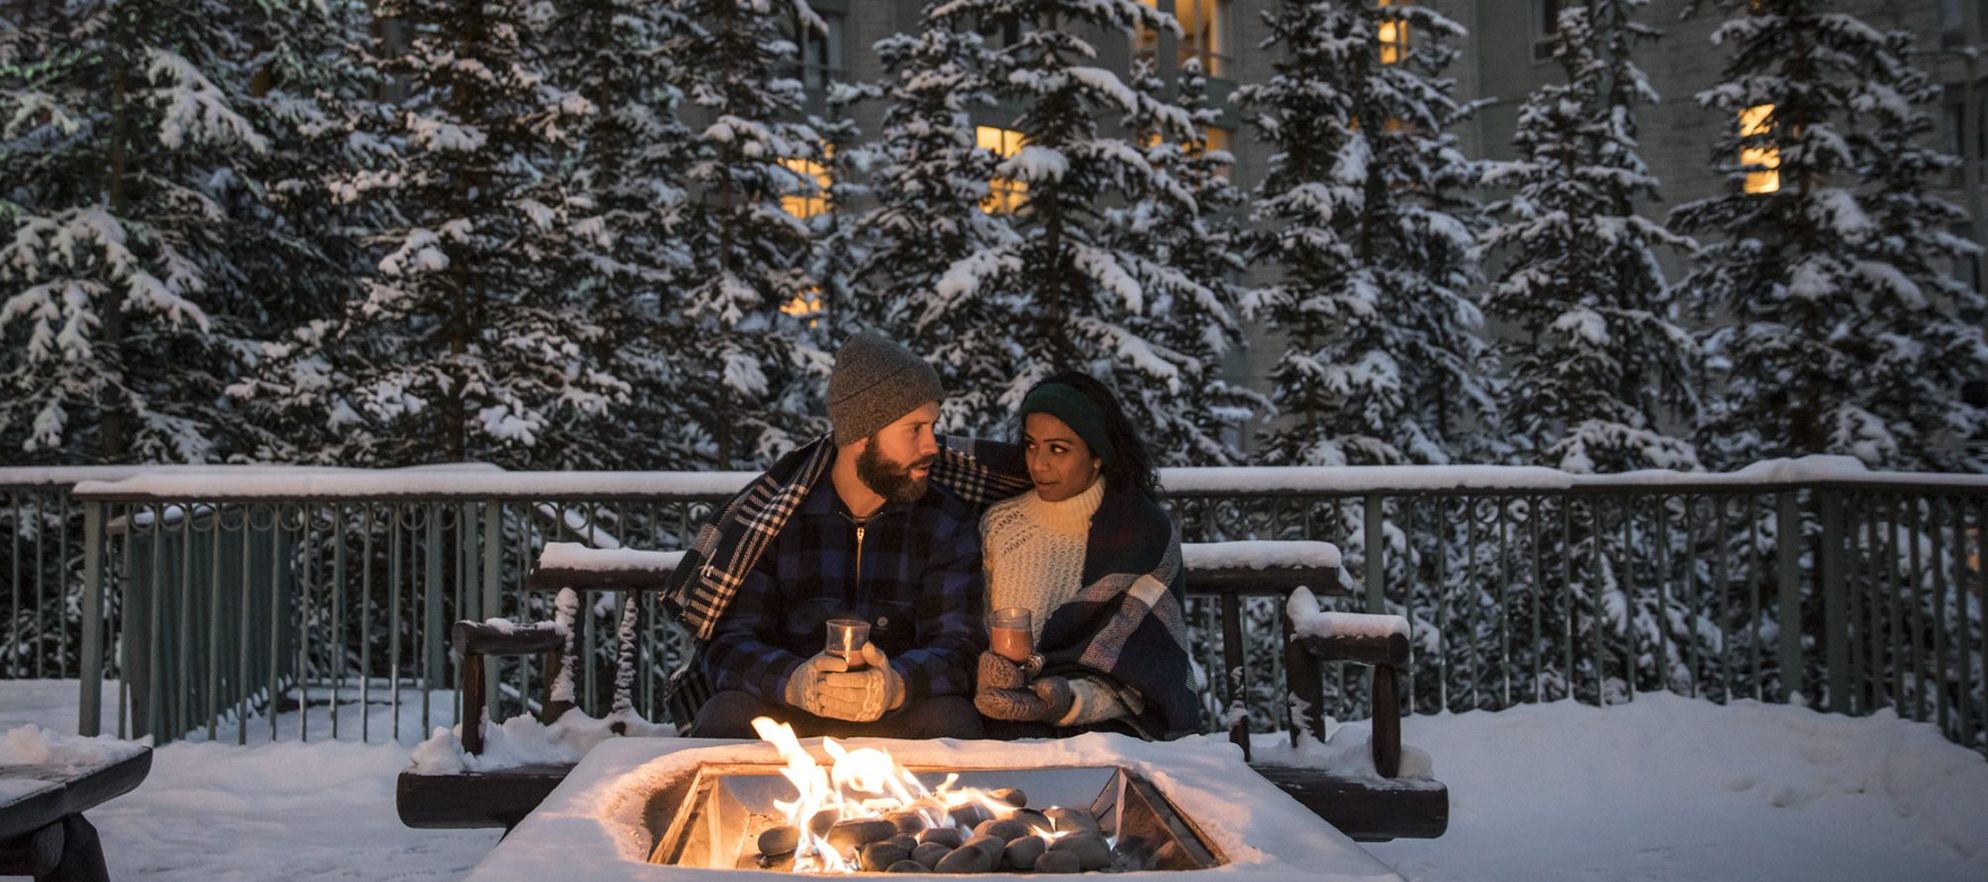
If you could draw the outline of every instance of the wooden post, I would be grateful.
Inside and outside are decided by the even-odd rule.
[[[1401,722],[1397,689],[1397,671],[1392,665],[1380,664],[1372,666],[1373,688],[1372,732],[1370,744],[1372,757],[1377,771],[1382,777],[1393,778],[1399,776],[1401,753]]]
[[[1243,647],[1240,604],[1238,595],[1232,592],[1222,594],[1224,670],[1221,676],[1229,682],[1231,691],[1230,709],[1242,708],[1241,715],[1232,722],[1230,729],[1230,740],[1242,748],[1246,762],[1250,758],[1249,727],[1247,712],[1246,678],[1244,674],[1245,660]]]
[[[473,755],[481,754],[484,748],[484,741],[481,730],[484,721],[487,698],[484,675],[484,657],[481,653],[471,652],[463,654],[462,663],[463,712],[461,723],[461,742],[466,753]]]

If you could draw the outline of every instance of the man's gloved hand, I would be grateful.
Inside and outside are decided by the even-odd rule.
[[[840,657],[823,652],[811,657],[793,672],[786,684],[784,696],[788,705],[821,717],[823,679],[827,673],[846,671],[846,662]]]
[[[817,716],[855,722],[871,722],[902,706],[907,698],[903,678],[890,666],[887,656],[872,642],[864,647],[865,668],[853,671],[825,672],[821,675],[817,701],[820,709],[804,708]]]

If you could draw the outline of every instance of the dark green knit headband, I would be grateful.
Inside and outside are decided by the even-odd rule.
[[[1115,454],[1110,438],[1106,417],[1091,399],[1075,387],[1058,382],[1040,384],[1026,396],[1019,411],[1023,421],[1031,413],[1044,413],[1056,417],[1070,427],[1090,448],[1092,452],[1107,464],[1111,463]]]

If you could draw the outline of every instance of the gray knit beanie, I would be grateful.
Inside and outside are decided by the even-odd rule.
[[[843,445],[871,435],[925,403],[938,401],[945,396],[938,374],[928,363],[901,345],[871,331],[862,331],[847,339],[837,353],[828,386],[827,409],[836,445]]]

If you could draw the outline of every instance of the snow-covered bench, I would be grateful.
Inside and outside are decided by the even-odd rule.
[[[521,737],[513,720],[497,731],[485,725],[459,728],[447,744],[426,743],[399,782],[397,801],[402,822],[415,827],[511,827],[551,792],[584,749],[606,735],[655,728],[632,713],[633,629],[623,628],[614,710],[605,720],[574,721],[570,682],[558,673],[574,669],[572,629],[565,621],[525,626],[499,621],[456,623],[454,644],[463,657],[464,720],[483,720],[483,656],[549,655],[544,721],[572,756],[512,746],[512,741],[548,740],[539,733]],[[1327,542],[1251,541],[1184,545],[1189,595],[1215,599],[1222,615],[1224,671],[1243,671],[1242,600],[1248,596],[1286,597],[1286,684],[1305,712],[1293,725],[1293,740],[1324,739],[1322,664],[1349,661],[1374,668],[1375,708],[1395,708],[1396,671],[1408,662],[1407,626],[1399,617],[1320,612],[1313,591],[1341,593],[1339,550]],[[1448,788],[1425,774],[1401,776],[1400,718],[1378,713],[1368,751],[1372,765],[1343,763],[1333,767],[1264,759],[1251,765],[1351,838],[1368,841],[1442,835],[1448,823]],[[635,593],[660,589],[681,559],[681,553],[589,549],[575,544],[549,543],[527,583],[529,590],[561,591],[562,621],[587,593],[628,591],[623,616],[629,622]],[[665,708],[677,731],[685,733],[709,690],[694,663],[674,674],[665,692]],[[1246,708],[1234,708],[1230,738],[1250,757]],[[512,762],[482,756],[489,736],[507,739],[499,746]]]
[[[52,882],[97,882],[109,879],[98,834],[82,813],[138,787],[150,771],[151,748],[109,738],[86,738],[53,734],[31,724],[0,734],[0,876],[28,876]]]

